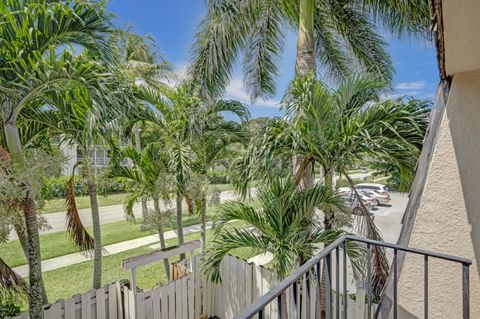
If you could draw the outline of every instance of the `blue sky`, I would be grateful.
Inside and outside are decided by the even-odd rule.
[[[136,32],[142,34],[149,34],[154,36],[166,58],[176,66],[179,73],[183,71],[190,58],[190,50],[197,27],[205,11],[205,0],[112,0],[108,7],[117,17],[115,22],[118,26],[131,25]],[[409,95],[419,98],[433,98],[438,80],[438,73],[434,46],[414,39],[397,40],[385,33],[385,39],[389,45],[388,50],[391,55],[396,71],[393,85],[394,89],[389,96],[395,97]],[[296,35],[290,34],[286,42],[286,49],[281,62],[277,94],[274,98],[264,101],[258,101],[250,107],[251,112],[254,117],[263,116],[277,116],[282,115],[277,104],[293,75],[295,56]],[[250,104],[248,96],[243,89],[241,73],[236,71],[226,92],[226,96]]]

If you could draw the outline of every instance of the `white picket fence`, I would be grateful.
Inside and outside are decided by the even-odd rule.
[[[210,317],[216,316],[220,318],[227,319],[232,318],[275,286],[279,282],[273,272],[261,266],[253,264],[232,256],[226,256],[221,263],[220,271],[222,282],[216,285],[206,282],[205,285],[205,299],[204,303],[205,309],[205,313]],[[316,287],[317,283],[313,280],[307,281],[305,276],[298,283],[297,295],[296,300],[300,302],[297,306],[298,313],[294,315],[293,298],[293,289],[291,286],[286,293],[286,303],[289,318],[298,318],[305,319],[316,318],[316,314],[321,310],[316,293]],[[347,304],[348,318],[357,319],[367,318],[367,311],[365,303],[365,292],[361,289],[356,289],[357,296],[356,301],[348,297]],[[264,310],[264,315],[266,319],[274,319],[278,318],[278,306],[276,300],[266,306]],[[332,293],[332,318],[336,317],[336,307],[335,290]],[[343,294],[340,294],[340,317],[343,318]],[[307,298],[310,299],[310,308],[307,312]],[[375,311],[376,305],[371,310]],[[309,294],[305,293],[310,290]]]
[[[195,273],[189,273],[184,277],[171,282],[165,286],[157,287],[148,291],[137,292],[135,297],[133,291],[125,287],[125,296],[127,296],[125,303],[125,319],[198,319],[202,317],[202,284],[199,269],[199,267],[195,267]],[[136,317],[135,314],[135,308],[134,301],[136,298]]]
[[[226,256],[221,264],[220,271],[223,283],[217,284],[203,281],[201,277],[199,259],[196,263],[195,271],[164,286],[158,287],[148,291],[133,291],[127,281],[113,283],[97,290],[93,290],[81,295],[76,295],[69,299],[59,301],[44,307],[44,319],[197,319],[216,316],[223,319],[232,318],[276,285],[278,281],[270,270],[231,256]],[[298,285],[296,300],[300,301],[298,316],[294,316],[292,304],[293,300],[293,288],[289,289],[286,294],[289,317],[305,319],[314,318],[319,306],[316,295],[316,282],[310,281],[309,295],[306,294],[308,281],[304,278]],[[349,318],[361,319],[366,318],[365,295],[361,290],[357,290],[357,301],[348,298],[348,310]],[[266,319],[278,318],[278,307],[275,301],[265,307],[264,315]],[[12,319],[28,319],[28,314],[25,313]],[[307,313],[307,295],[310,300],[309,317]],[[340,301],[341,317],[343,317],[343,297]],[[331,301],[335,306],[335,292]],[[336,317],[334,312],[331,317]]]
[[[127,281],[113,283],[97,290],[93,289],[87,293],[75,295],[68,299],[58,301],[52,304],[45,305],[43,317],[46,319],[103,319],[111,319],[124,318],[123,297],[121,292],[125,289],[129,289],[126,285]],[[28,313],[23,313],[11,319],[29,319]]]

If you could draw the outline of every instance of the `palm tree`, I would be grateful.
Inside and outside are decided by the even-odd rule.
[[[208,181],[208,172],[215,169],[221,162],[222,160],[231,158],[231,154],[235,152],[230,148],[236,145],[240,145],[247,142],[247,137],[245,133],[245,129],[241,124],[231,120],[227,120],[220,116],[218,110],[221,109],[228,110],[221,104],[227,101],[216,101],[215,103],[203,106],[199,111],[199,117],[202,121],[198,126],[193,142],[193,149],[196,155],[197,160],[194,164],[195,172]],[[201,219],[201,241],[202,245],[201,250],[205,250],[206,240],[206,223],[207,189],[196,191],[197,196],[196,199],[197,211],[199,207]],[[230,112],[238,116],[242,122],[249,118],[249,113],[247,108],[238,102],[238,108],[234,109],[229,107]],[[216,107],[218,111],[211,111]]]
[[[223,258],[231,251],[240,248],[246,248],[251,250],[252,255],[269,253],[273,256],[271,265],[280,281],[290,274],[292,270],[303,264],[313,256],[315,250],[337,238],[343,232],[336,230],[325,230],[317,214],[318,211],[327,207],[335,210],[339,215],[347,212],[342,198],[330,189],[318,184],[307,190],[299,190],[291,178],[270,177],[258,190],[257,197],[260,209],[243,202],[232,201],[224,203],[218,208],[213,227],[214,238],[211,244],[207,246],[202,269],[207,278],[218,283],[221,279],[219,270]],[[361,266],[359,249],[352,245],[348,251],[356,274]],[[286,317],[285,296],[282,296],[282,317]],[[240,222],[239,226],[234,224]]]
[[[213,0],[208,2],[207,12],[199,27],[193,49],[193,57],[190,72],[193,78],[199,81],[205,93],[211,96],[217,96],[221,94],[228,83],[240,52],[243,56],[243,70],[245,86],[252,99],[271,96],[275,93],[280,55],[284,49],[284,43],[290,27],[297,32],[296,76],[302,77],[317,70],[317,62],[331,79],[338,80],[344,78],[354,70],[360,70],[383,80],[390,80],[393,72],[390,57],[384,48],[386,43],[376,32],[374,22],[381,22],[385,28],[397,34],[425,32],[428,28],[430,14],[428,1],[424,0],[411,1],[393,0],[342,0],[338,1],[322,0],[247,0],[243,1],[229,0]],[[308,187],[313,184],[310,165],[301,182],[301,187]],[[298,154],[293,157],[294,175],[298,172],[304,159]]]
[[[295,144],[302,147],[294,149],[306,158],[301,168],[314,161],[323,167],[325,186],[333,189],[333,176],[337,171],[345,176],[353,189],[354,184],[348,173],[348,168],[354,161],[361,161],[368,157],[372,159],[387,159],[398,166],[403,173],[411,170],[412,163],[411,158],[416,158],[421,150],[423,138],[428,124],[429,104],[425,101],[412,101],[405,103],[401,100],[379,100],[380,95],[387,86],[382,82],[354,75],[343,82],[334,91],[310,74],[303,78],[298,78],[294,80],[284,100],[284,108],[291,116],[288,122],[278,122],[269,128],[259,156],[270,156],[274,153],[292,152]],[[375,249],[373,256],[374,260],[373,285],[374,291],[379,291],[385,282],[388,271],[388,263],[383,250]],[[357,230],[369,239],[381,240],[381,236],[366,209]],[[324,222],[326,229],[332,229],[335,215],[327,214]],[[301,173],[295,177],[297,183],[301,177]],[[361,198],[357,195],[361,203]]]
[[[88,87],[90,78],[88,70],[72,62],[73,57],[63,54],[58,55],[56,49],[62,45],[76,44],[90,49],[92,53],[107,61],[111,59],[110,41],[106,36],[110,31],[110,15],[106,10],[103,2],[64,1],[60,2],[41,0],[7,0],[0,3],[0,36],[3,40],[0,47],[0,92],[1,114],[6,140],[14,171],[20,173],[27,168],[17,125],[17,119],[25,107],[48,91],[58,91],[66,83],[72,82]],[[30,318],[40,318],[42,314],[42,301],[47,302],[42,278],[39,242],[35,203],[30,193],[26,191],[24,201],[24,209],[27,239],[29,271],[30,299]]]
[[[216,130],[225,130],[232,122],[216,122],[220,126],[215,126],[213,120],[217,121],[222,118],[222,113],[231,113],[244,121],[249,118],[248,109],[239,102],[227,100],[216,100],[205,102],[200,98],[196,89],[191,83],[186,82],[172,89],[165,87],[160,90],[144,87],[138,87],[136,96],[139,100],[144,102],[146,107],[136,114],[132,114],[134,119],[148,121],[155,124],[161,132],[160,142],[170,155],[170,168],[176,179],[176,211],[179,245],[184,242],[183,235],[182,202],[187,190],[188,183],[199,163],[203,165],[212,164],[205,162],[206,158],[202,157],[204,153],[198,153],[202,138],[206,139],[208,134]],[[209,167],[201,166],[202,173]]]
[[[117,131],[114,125],[128,109],[128,101],[124,98],[129,96],[128,90],[118,82],[120,75],[116,75],[108,86],[104,85],[100,88],[108,92],[108,100],[92,99],[87,90],[80,88],[74,88],[58,94],[54,93],[44,96],[44,103],[50,107],[40,107],[33,111],[31,116],[34,121],[50,127],[53,132],[60,135],[61,144],[76,145],[78,150],[82,155],[81,160],[75,165],[68,185],[66,202],[67,208],[67,229],[75,243],[84,251],[93,250],[94,267],[93,272],[93,288],[97,289],[101,287],[102,269],[102,259],[101,226],[97,195],[97,173],[91,162],[90,154],[100,147],[106,147]],[[93,231],[93,240],[83,226],[76,207],[74,189],[74,178],[76,166],[80,166],[90,200]]]
[[[169,62],[165,60],[163,56],[157,53],[157,44],[154,38],[150,36],[142,36],[128,29],[124,30],[118,30],[115,35],[118,51],[120,57],[119,62],[132,87],[139,85],[156,88],[166,85],[162,82],[172,78],[172,68]],[[142,151],[141,134],[141,123],[135,122],[129,124],[128,119],[125,128],[128,133],[133,132],[134,144],[138,152]],[[146,198],[142,196],[142,216],[145,221],[148,209]]]
[[[133,191],[130,196],[126,199],[125,208],[127,216],[133,216],[133,204],[140,198],[144,197],[151,198],[154,204],[154,223],[156,227],[162,249],[167,248],[164,236],[163,225],[163,219],[160,207],[160,200],[169,200],[171,194],[174,189],[174,176],[170,174],[169,165],[169,158],[168,154],[164,152],[158,143],[153,143],[146,146],[142,152],[138,152],[135,148],[129,147],[118,151],[114,161],[108,171],[108,177],[119,178],[130,183]],[[164,264],[165,272],[168,279],[170,270],[168,259],[164,259]],[[130,167],[120,164],[124,159],[129,159],[134,166]]]

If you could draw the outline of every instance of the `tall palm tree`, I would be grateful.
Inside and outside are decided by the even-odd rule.
[[[241,52],[243,56],[243,70],[245,86],[252,99],[271,96],[275,93],[280,55],[284,49],[284,43],[290,28],[297,31],[296,76],[302,77],[311,72],[317,73],[317,62],[331,79],[338,80],[344,78],[353,70],[363,71],[383,80],[391,80],[393,70],[390,58],[385,49],[385,42],[376,32],[374,22],[381,22],[385,28],[397,34],[426,32],[430,21],[428,0],[405,1],[401,0],[253,0],[238,1],[234,0],[212,0],[207,2],[207,12],[199,27],[193,49],[192,65],[189,72],[199,81],[206,94],[216,96],[222,93],[228,83],[236,61]],[[301,182],[301,187],[308,187],[313,184],[310,165]],[[298,172],[304,159],[298,154],[293,157],[294,174]]]
[[[125,209],[127,216],[133,216],[133,204],[140,198],[145,197],[153,199],[154,207],[155,225],[158,233],[161,247],[163,249],[167,248],[164,236],[163,225],[163,214],[160,208],[160,200],[169,200],[171,194],[175,187],[174,176],[170,174],[169,159],[168,154],[164,152],[158,143],[153,143],[146,146],[142,152],[138,152],[135,148],[129,147],[119,150],[111,166],[108,170],[108,176],[126,181],[131,184],[133,190],[130,196],[126,200],[125,205]],[[165,272],[168,279],[170,270],[168,259],[163,259]],[[133,165],[130,167],[120,164],[123,159],[130,159]]]
[[[92,100],[88,91],[82,88],[75,88],[59,93],[53,93],[44,97],[44,103],[50,107],[41,107],[32,111],[32,120],[49,126],[53,132],[60,135],[62,145],[76,145],[77,149],[82,155],[81,160],[75,165],[68,185],[66,202],[67,206],[67,228],[75,243],[83,250],[93,250],[94,265],[93,270],[93,288],[97,289],[101,287],[102,269],[102,252],[100,216],[97,195],[97,173],[92,163],[91,153],[96,151],[97,147],[108,147],[110,141],[118,131],[114,126],[128,109],[128,101],[124,98],[129,96],[128,88],[122,86],[119,74],[109,86],[103,85],[101,89],[109,91],[108,100],[102,101],[98,99]],[[83,226],[76,207],[74,189],[74,180],[75,170],[77,166],[81,167],[81,172],[85,182],[90,201],[93,231],[93,240]]]
[[[204,158],[198,158],[203,154],[197,154],[194,145],[195,144],[198,151],[199,142],[211,132],[217,128],[212,124],[212,120],[221,118],[223,113],[231,113],[243,121],[249,118],[248,109],[239,102],[227,100],[216,100],[203,102],[196,89],[191,83],[186,82],[174,88],[165,88],[158,90],[146,87],[138,87],[136,97],[144,102],[146,107],[137,114],[131,115],[138,120],[144,120],[155,124],[161,132],[160,142],[170,155],[170,168],[176,179],[176,212],[179,244],[183,243],[182,201],[186,193],[188,183],[199,162],[204,164]],[[226,123],[225,127],[218,126],[219,130],[224,129],[231,124]]]
[[[112,59],[109,38],[111,15],[107,12],[103,2],[66,1],[58,2],[43,0],[8,0],[0,2],[0,36],[3,40],[0,45],[0,91],[1,115],[8,148],[12,161],[14,171],[19,172],[26,170],[26,163],[16,121],[23,109],[45,92],[59,90],[65,83],[74,82],[79,85],[88,86],[88,82],[93,79],[88,75],[88,70],[72,62],[73,57],[68,57],[63,54],[58,55],[56,50],[62,45],[76,44],[87,48],[106,61]],[[47,301],[42,279],[39,241],[35,203],[30,193],[26,191],[24,201],[24,210],[27,238],[30,293],[30,318],[40,318],[42,314],[42,303]]]
[[[379,100],[380,94],[386,87],[385,83],[358,76],[353,76],[344,81],[335,90],[330,88],[310,74],[305,77],[295,79],[284,100],[284,107],[287,113],[292,115],[288,122],[278,122],[268,130],[264,143],[258,157],[274,153],[282,153],[295,150],[303,155],[305,159],[302,168],[306,167],[308,163],[314,161],[323,167],[325,186],[333,189],[333,176],[337,171],[345,176],[353,189],[354,184],[348,173],[348,166],[357,161],[363,161],[368,157],[372,159],[387,159],[405,172],[411,170],[412,163],[411,158],[416,158],[421,150],[423,138],[428,124],[429,104],[425,101],[410,101],[405,103],[401,100]],[[385,282],[388,271],[388,263],[383,250],[375,249],[373,256],[374,260],[373,287],[377,293]],[[381,240],[381,236],[367,211],[365,210],[357,231],[369,239]],[[333,228],[334,214],[327,214],[324,222],[327,229]],[[298,182],[301,177],[301,173],[294,178]],[[295,144],[302,147],[295,148]],[[360,202],[361,198],[356,194]]]
[[[194,164],[195,172],[208,181],[208,172],[213,170],[225,159],[231,158],[232,151],[231,147],[235,145],[240,145],[247,142],[247,137],[245,133],[245,129],[243,125],[234,121],[225,119],[216,112],[211,112],[214,107],[220,108],[225,101],[218,101],[200,109],[199,114],[202,121],[198,126],[197,133],[192,141],[193,149],[196,155],[196,161]],[[207,190],[196,191],[197,196],[196,201],[197,210],[200,210],[201,222],[201,250],[205,250],[206,240],[206,222]],[[239,117],[242,122],[246,121],[249,117],[248,109],[240,103],[238,103],[238,108],[232,112]],[[206,111],[210,115],[204,115]]]
[[[165,85],[163,82],[172,78],[172,67],[157,50],[158,46],[154,38],[150,36],[142,36],[127,29],[125,30],[117,30],[115,35],[119,56],[119,62],[132,87],[139,85],[157,88]],[[125,128],[128,134],[133,132],[134,144],[138,152],[142,152],[141,133],[141,129],[142,123],[135,122],[131,123],[126,122]],[[144,221],[148,210],[146,198],[142,197],[141,201],[142,205],[142,216]]]

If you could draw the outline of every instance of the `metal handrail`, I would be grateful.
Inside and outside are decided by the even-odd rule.
[[[359,242],[367,244],[368,272],[367,278],[368,282],[367,286],[368,292],[368,318],[371,318],[371,296],[370,277],[371,268],[370,257],[370,252],[371,246],[377,246],[394,249],[394,276],[395,280],[394,287],[394,318],[397,318],[397,286],[397,252],[402,251],[424,256],[426,273],[425,280],[428,284],[428,258],[430,257],[462,264],[463,268],[462,276],[463,290],[463,319],[469,319],[469,267],[473,261],[468,259],[445,254],[437,253],[425,250],[407,247],[380,241],[372,240],[354,236],[346,235],[337,239],[287,277],[255,302],[251,304],[242,312],[233,319],[249,319],[258,314],[258,319],[263,319],[264,315],[264,308],[276,299],[277,299],[280,306],[280,297],[282,293],[292,286],[296,289],[296,284],[300,278],[309,272],[315,267],[319,268],[320,263],[326,258],[328,275],[331,276],[331,254],[336,249],[337,275],[337,318],[339,318],[338,278],[339,248],[342,247],[344,251],[344,276],[346,276],[346,257],[347,241]],[[425,304],[425,311],[428,315],[428,304]],[[344,280],[344,290],[346,291],[346,280]],[[281,311],[278,310],[279,318],[281,318]],[[346,292],[344,297],[346,302]],[[346,308],[345,310],[345,319],[346,317]],[[426,295],[429,294],[427,289]],[[347,306],[345,301],[344,307]]]

